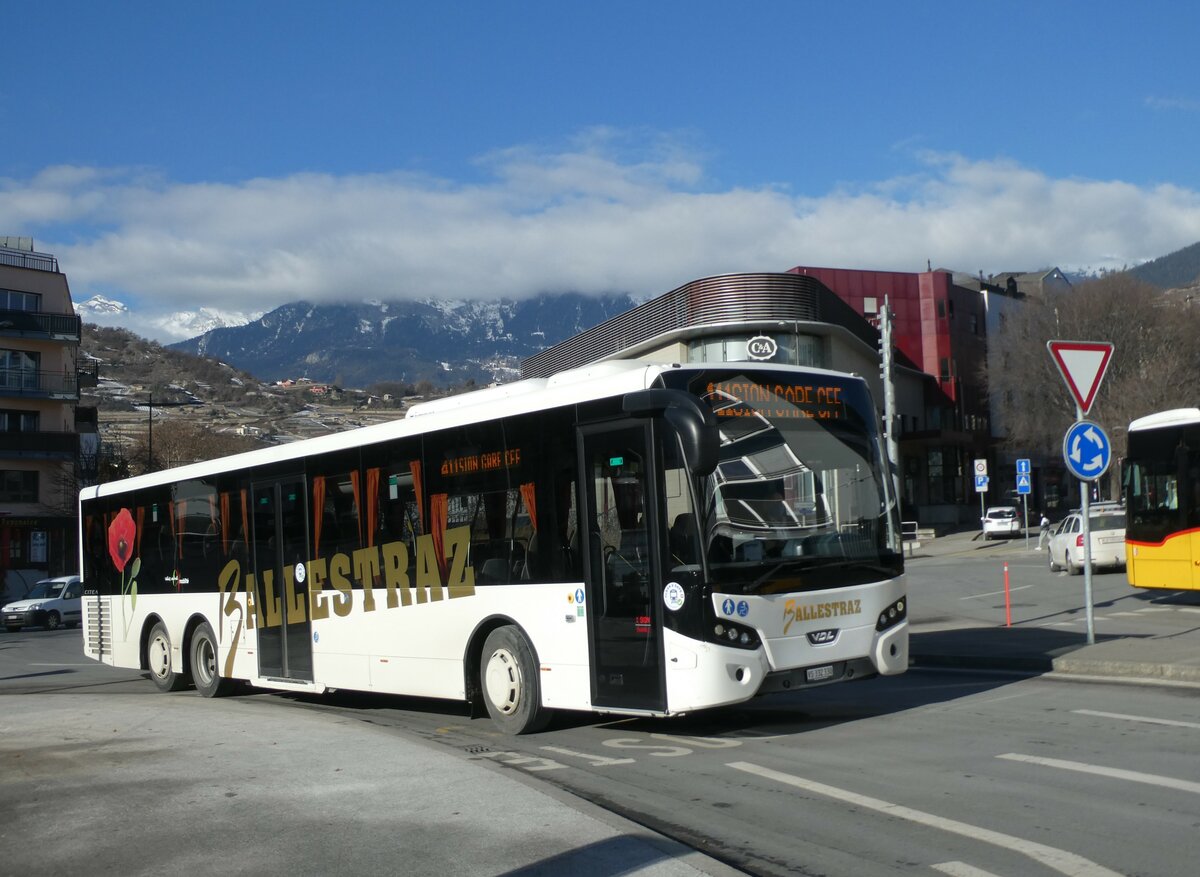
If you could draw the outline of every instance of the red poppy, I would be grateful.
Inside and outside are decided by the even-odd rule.
[[[108,544],[110,556],[118,572],[123,572],[132,555],[134,538],[136,533],[136,527],[129,510],[122,508],[110,525],[108,532]]]

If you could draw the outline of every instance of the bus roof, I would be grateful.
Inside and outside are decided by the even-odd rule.
[[[1180,408],[1156,413],[1133,420],[1129,426],[1129,431],[1147,430],[1175,426],[1180,426],[1200,423],[1200,408]]]
[[[80,493],[80,502],[107,495],[262,465],[363,446],[406,436],[512,415],[616,396],[651,387],[659,374],[676,369],[702,370],[717,367],[742,369],[747,371],[786,370],[832,375],[862,381],[861,377],[817,368],[790,366],[767,362],[737,362],[681,364],[632,360],[606,360],[561,372],[546,378],[533,378],[413,405],[404,418],[205,461],[84,488]]]

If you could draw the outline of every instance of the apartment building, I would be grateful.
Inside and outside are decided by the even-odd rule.
[[[0,592],[18,596],[36,579],[73,572],[77,569],[76,515],[80,473],[80,444],[77,417],[95,427],[91,410],[77,412],[80,386],[79,349],[82,322],[75,313],[67,280],[53,255],[35,251],[31,238],[0,237]],[[84,380],[95,381],[96,371],[84,369]]]

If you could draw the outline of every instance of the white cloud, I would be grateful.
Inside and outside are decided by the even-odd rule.
[[[519,147],[481,157],[482,182],[465,183],[401,173],[349,176],[306,174],[236,183],[174,183],[144,169],[55,167],[26,180],[0,179],[0,231],[34,236],[39,249],[56,254],[78,300],[100,292],[131,304],[144,327],[165,314],[204,306],[225,311],[263,311],[288,301],[433,297],[519,297],[545,291],[626,292],[654,296],[695,278],[732,271],[773,271],[801,265],[916,271],[927,263],[968,271],[1030,270],[1043,267],[1119,267],[1162,255],[1200,240],[1200,194],[1169,185],[1147,188],[1117,181],[1055,179],[1013,162],[931,153],[919,154],[911,174],[821,194],[796,195],[778,186],[719,188],[709,183],[700,157],[665,139],[632,150],[617,132],[596,129],[561,151]]]

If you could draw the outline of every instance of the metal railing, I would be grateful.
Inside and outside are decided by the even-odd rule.
[[[911,557],[914,550],[920,547],[920,542],[918,541],[919,529],[919,523],[915,521],[901,521],[901,532],[904,551]]]
[[[30,432],[0,432],[0,457],[8,456],[41,457],[73,457],[77,453],[79,445],[79,437],[77,433],[34,431]]]
[[[20,396],[50,398],[78,398],[79,393],[77,375],[38,370],[14,369],[0,369],[0,396]]]
[[[58,273],[58,265],[57,260],[53,255],[0,247],[0,264],[15,267],[47,271]]]
[[[0,310],[0,335],[11,336],[30,336],[45,337],[57,340],[66,340],[79,341],[81,337],[81,318],[77,315],[48,313],[14,310]]]

